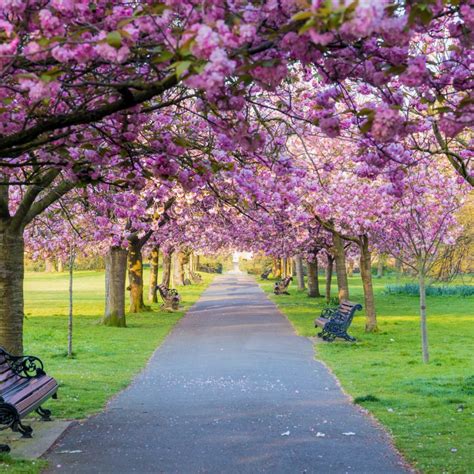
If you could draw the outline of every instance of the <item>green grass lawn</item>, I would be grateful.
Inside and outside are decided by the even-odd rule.
[[[70,359],[66,357],[67,344],[68,274],[27,273],[25,283],[25,353],[39,356],[43,361],[47,372],[59,381],[59,399],[49,401],[45,406],[51,409],[55,418],[80,419],[102,410],[109,399],[128,385],[134,376],[143,368],[155,349],[164,339],[189,307],[196,302],[202,292],[214,277],[203,273],[203,284],[178,288],[182,298],[182,310],[172,313],[160,311],[158,303],[152,306],[153,311],[139,314],[127,315],[127,328],[110,328],[98,324],[104,310],[104,272],[81,271],[75,273],[74,290],[74,358]],[[11,472],[36,472],[45,463],[41,461],[33,463],[13,461],[5,455],[0,470]],[[144,281],[149,281],[146,273]]]
[[[358,339],[357,343],[338,342],[317,344],[316,353],[334,372],[341,382],[344,389],[361,405],[372,412],[392,433],[397,446],[417,469],[427,473],[474,473],[474,359],[473,354],[474,320],[474,297],[428,297],[427,305],[429,338],[431,361],[429,365],[422,364],[417,296],[384,295],[383,288],[395,279],[374,280],[379,328],[379,334],[365,334],[364,329],[364,315],[362,311],[356,316],[349,332]],[[298,334],[305,336],[315,336],[317,331],[313,326],[314,319],[325,305],[323,299],[308,298],[304,292],[299,292],[293,283],[289,296],[271,296],[294,326]],[[363,303],[362,287],[359,278],[353,276],[350,280],[351,300]],[[262,282],[263,289],[271,294],[274,282]]]

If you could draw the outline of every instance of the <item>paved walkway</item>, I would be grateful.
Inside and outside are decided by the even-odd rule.
[[[290,325],[250,277],[228,274],[217,278],[154,355],[146,369],[131,386],[110,403],[105,412],[71,428],[50,453],[51,472],[86,473],[305,473],[401,473],[405,471],[383,432],[349,402],[325,367],[315,359],[311,342],[295,335]]]

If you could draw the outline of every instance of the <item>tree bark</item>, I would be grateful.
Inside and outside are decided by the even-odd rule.
[[[305,290],[305,283],[304,274],[303,261],[302,257],[299,255],[294,258],[296,270],[297,284],[299,290]]]
[[[154,246],[151,251],[150,258],[150,276],[149,285],[148,300],[151,302],[156,303],[158,302],[157,293],[158,278],[159,264],[159,246]]]
[[[283,278],[286,278],[288,275],[288,269],[287,258],[285,257],[281,259],[282,270],[282,274]]]
[[[102,323],[107,326],[122,327],[126,327],[125,306],[125,295],[127,264],[127,250],[119,247],[111,247],[108,252],[105,258],[105,271],[106,299],[105,314]]]
[[[171,268],[172,252],[166,253],[164,251],[163,255],[163,259],[162,282],[163,285],[168,288],[170,287],[171,273]]]
[[[62,258],[59,257],[57,260],[57,270],[60,274],[61,273],[64,271],[64,264]]]
[[[349,300],[349,291],[346,267],[345,251],[344,246],[342,239],[338,234],[333,233],[334,254],[336,266],[336,272],[338,288],[338,295],[339,301],[345,300]]]
[[[363,285],[366,320],[365,328],[366,332],[377,332],[378,329],[377,324],[375,304],[372,279],[371,266],[371,253],[369,247],[369,241],[367,236],[363,235],[360,239],[360,265],[361,277]]]
[[[273,260],[273,264],[272,273],[274,278],[281,278],[281,270],[280,259],[278,258],[274,258]]]
[[[49,257],[45,259],[45,272],[48,273],[54,273],[56,270],[54,262],[52,258]]]
[[[425,273],[423,268],[421,268],[418,273],[419,285],[420,311],[420,327],[421,331],[422,351],[422,356],[424,364],[429,362],[429,350],[428,337],[427,326],[426,303],[426,290]]]
[[[293,269],[292,259],[291,258],[287,258],[287,276],[291,276],[292,277],[294,276]]]
[[[385,260],[383,255],[379,254],[378,256],[377,263],[377,278],[382,278],[384,275],[384,260]]]
[[[24,268],[24,251],[23,228],[13,231],[8,228],[8,224],[3,218],[0,222],[0,345],[10,352],[16,355],[23,355],[23,325],[24,313],[23,290]]]
[[[129,313],[137,313],[150,310],[150,308],[144,304],[143,289],[144,289],[143,276],[142,246],[139,239],[131,239],[129,244],[128,267],[129,278],[130,298],[130,304]]]
[[[180,251],[174,254],[173,263],[173,280],[174,286],[180,286],[184,285],[184,257],[183,252]]]
[[[315,255],[313,261],[307,261],[308,281],[308,297],[319,297],[321,296],[319,288],[318,269],[318,265],[317,256]]]
[[[348,277],[352,277],[353,276],[354,268],[354,262],[351,260],[350,260],[347,265],[347,271]]]
[[[326,279],[326,286],[325,290],[326,302],[329,304],[331,297],[332,275],[333,273],[334,257],[327,253]]]

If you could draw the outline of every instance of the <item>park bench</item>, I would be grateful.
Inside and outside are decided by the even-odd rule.
[[[51,411],[40,407],[48,398],[57,398],[58,384],[55,379],[45,374],[43,363],[39,358],[31,356],[13,356],[0,346],[0,430],[11,428],[13,431],[21,433],[23,437],[30,438],[32,434],[32,427],[23,424],[21,420],[31,412],[36,411],[44,421],[50,420]],[[9,445],[0,445],[0,452],[10,452]]]
[[[345,300],[340,303],[339,307],[331,308],[327,308],[322,311],[320,317],[315,320],[315,327],[319,327],[323,330],[317,335],[324,340],[330,342],[334,341],[338,337],[354,343],[356,339],[348,334],[347,331],[352,322],[355,312],[362,309],[362,305]]]
[[[175,310],[179,309],[180,297],[177,290],[168,288],[162,284],[157,285],[157,289],[159,292],[163,302],[162,309],[171,309]]]
[[[274,289],[274,294],[277,295],[286,294],[284,295],[289,295],[288,291],[287,290],[290,283],[290,282],[294,279],[290,276],[279,281],[275,282]]]
[[[202,278],[200,274],[195,272],[190,272],[190,276],[192,281],[197,284],[202,283]]]
[[[271,268],[266,270],[261,274],[261,279],[264,280],[268,280],[268,278],[272,270]]]

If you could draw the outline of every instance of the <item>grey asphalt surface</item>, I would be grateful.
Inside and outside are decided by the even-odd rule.
[[[218,277],[155,353],[146,368],[131,385],[110,403],[106,411],[70,428],[46,457],[50,462],[50,472],[87,473],[398,473],[408,472],[391,446],[386,434],[348,400],[324,365],[315,360],[311,341],[295,335],[292,327],[250,277],[233,274]]]

